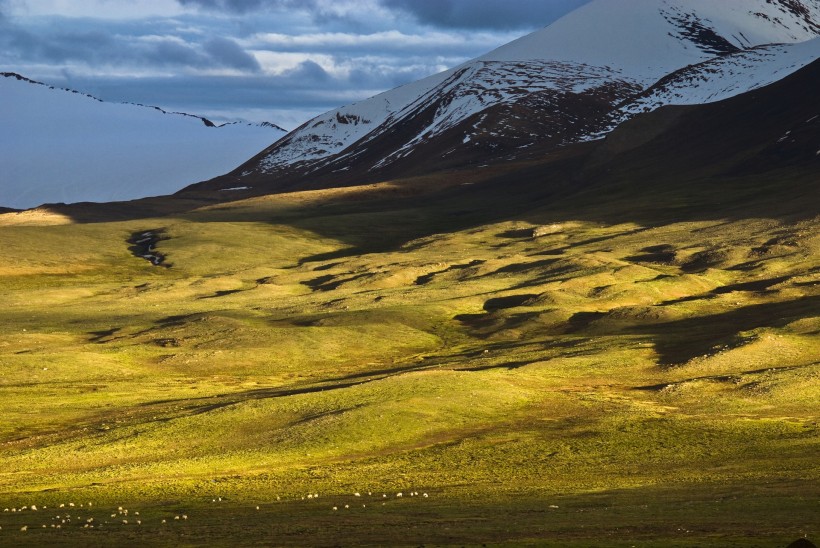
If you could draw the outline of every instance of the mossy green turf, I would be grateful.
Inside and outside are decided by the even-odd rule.
[[[582,546],[782,546],[801,536],[820,537],[819,290],[820,223],[810,217],[778,216],[753,196],[727,217],[686,213],[686,195],[664,197],[664,204],[681,204],[629,221],[628,199],[540,198],[536,186],[460,188],[397,198],[376,187],[265,197],[156,218],[55,225],[6,215],[0,234],[5,259],[0,269],[0,398],[0,507],[0,545],[244,545],[337,545],[500,544]],[[128,251],[131,234],[161,228],[166,238],[157,244],[169,267],[156,267]]]

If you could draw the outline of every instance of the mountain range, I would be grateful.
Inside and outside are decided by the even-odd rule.
[[[78,91],[49,86],[14,73],[0,73],[0,187],[0,205],[15,208],[30,208],[43,203],[126,200],[175,192],[185,185],[197,182],[234,168],[258,150],[284,134],[284,130],[271,124],[232,123],[219,126],[204,118],[187,114],[167,112],[157,107],[106,102]]]
[[[670,104],[702,104],[735,96],[778,80],[820,57],[820,3],[815,0],[693,0],[597,0],[575,11],[551,25],[450,70],[321,115],[302,125],[226,176],[195,188],[216,189],[228,185],[254,187],[256,193],[352,184],[457,167],[536,157],[566,144],[599,138],[630,117]]]

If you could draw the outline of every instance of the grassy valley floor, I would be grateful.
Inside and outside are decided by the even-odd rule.
[[[91,222],[42,211],[1,215],[0,316],[0,545],[319,545],[785,546],[799,537],[820,538],[820,317],[820,221],[810,216],[778,213],[754,195],[727,214],[713,213],[686,193],[663,199],[663,211],[628,190],[606,196],[539,194],[539,181],[501,186],[463,176],[442,192],[411,192],[392,184],[254,198],[166,215]],[[158,266],[140,255],[163,258]]]

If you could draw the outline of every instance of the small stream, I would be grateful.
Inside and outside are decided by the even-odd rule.
[[[152,265],[157,266],[170,267],[170,264],[164,262],[166,258],[164,254],[156,250],[156,246],[159,241],[168,239],[164,229],[154,229],[156,230],[142,231],[133,233],[127,241],[130,245],[129,250],[133,255],[150,261]]]

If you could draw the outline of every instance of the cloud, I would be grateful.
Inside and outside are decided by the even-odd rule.
[[[243,70],[247,70],[253,72],[259,72],[261,68],[257,60],[238,45],[235,41],[226,38],[216,37],[204,43],[203,48],[210,56],[215,61],[223,66]]]
[[[80,17],[101,18],[111,20],[156,16],[171,17],[185,13],[175,0],[141,0],[137,1],[117,0],[84,0],[80,1],[64,0],[0,0],[0,4],[5,4],[6,16],[39,17],[64,16],[69,17]]]
[[[494,44],[508,41],[518,37],[519,33],[490,33],[472,31],[468,32],[444,32],[419,29],[414,33],[392,30],[369,33],[340,32],[306,33],[295,35],[280,33],[262,33],[253,35],[242,41],[250,49],[284,52],[332,52],[336,55],[349,54],[387,54],[404,56],[417,55],[435,56],[444,54],[448,57],[458,56],[470,56],[487,48],[487,44]]]
[[[229,15],[235,18],[255,16],[272,16],[278,19],[299,20],[299,29],[290,29],[299,32],[310,26],[330,27],[362,30],[382,25],[387,21],[395,22],[394,12],[384,7],[379,0],[176,0],[177,5],[187,8],[193,8],[198,11],[213,12]],[[274,23],[278,28],[284,26]]]
[[[340,22],[366,24],[368,19],[374,17],[389,17],[397,21],[404,15],[409,14],[419,23],[442,28],[477,29],[530,29],[544,26],[591,0],[176,0],[181,6],[232,14],[300,12],[306,14],[316,23]]]
[[[310,60],[306,60],[293,69],[284,72],[283,76],[288,79],[299,83],[300,87],[306,84],[315,85],[320,84],[324,84],[330,81],[330,75],[317,63]]]
[[[102,73],[140,68],[141,72],[152,67],[159,69],[180,68],[194,70],[211,70],[228,69],[242,73],[257,73],[262,69],[254,56],[232,39],[191,33],[180,34],[177,29],[179,22],[173,21],[163,23],[153,20],[114,23],[110,21],[84,19],[78,20],[56,17],[41,26],[25,27],[0,19],[0,64],[7,65],[22,61],[41,65],[66,64],[84,66]]]
[[[200,67],[206,66],[207,60],[205,56],[183,41],[178,39],[160,37],[155,40],[146,40],[146,47],[133,50],[134,57],[130,61],[138,63],[148,61],[150,65],[159,66],[177,66]]]
[[[384,6],[411,14],[421,23],[443,28],[519,29],[524,29],[547,25],[556,19],[591,0],[467,0],[380,0]]]
[[[265,9],[279,9],[286,8],[290,9],[297,8],[310,8],[314,6],[315,2],[311,0],[200,0],[176,0],[180,5],[188,7],[195,7],[206,10],[242,14]]]

